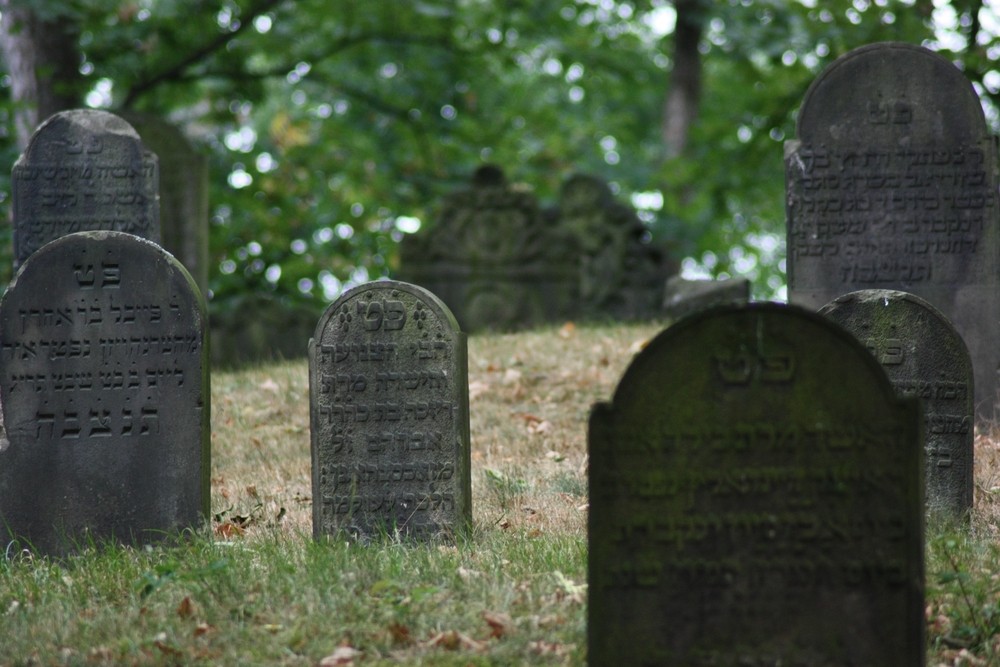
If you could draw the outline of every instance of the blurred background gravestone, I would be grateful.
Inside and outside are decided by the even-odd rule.
[[[797,120],[796,140],[785,143],[788,233],[788,285],[790,302],[816,309],[846,293],[862,289],[895,289],[919,295],[941,310],[955,325],[969,349],[975,372],[975,406],[978,419],[993,419],[1000,365],[1000,250],[995,140],[987,131],[980,100],[970,82],[950,61],[926,49],[906,44],[886,43],[861,47],[839,58],[814,81],[803,101]]]
[[[615,200],[607,184],[590,176],[575,175],[564,184],[557,207],[544,211],[535,196],[522,187],[510,184],[499,167],[485,164],[474,172],[471,187],[446,196],[436,223],[402,240],[399,277],[430,289],[448,305],[465,331],[488,329],[508,330],[576,318],[644,318],[659,315],[663,284],[672,267],[665,254],[649,242],[648,232],[631,209]]]
[[[594,406],[589,423],[588,618],[588,660],[594,665],[924,665],[922,434],[917,399],[898,397],[881,367],[853,336],[816,313],[792,306],[757,304],[715,309],[687,317],[654,338],[627,368],[610,402]]]
[[[24,152],[14,165],[12,177],[13,193],[14,263],[18,265],[47,242],[73,232],[100,230],[126,232],[160,243],[157,158],[146,150],[134,128],[121,118],[108,112],[90,109],[79,109],[56,113],[38,127]]]

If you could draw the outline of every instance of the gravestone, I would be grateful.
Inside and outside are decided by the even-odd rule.
[[[377,281],[353,288],[332,303],[321,317],[309,345],[313,502],[313,526],[316,539],[343,532],[364,540],[383,532],[421,538],[450,535],[465,528],[471,520],[470,446],[466,339],[447,307],[431,293],[419,287],[395,281]]]
[[[209,237],[208,158],[199,151],[178,127],[155,115],[145,113],[129,112],[123,116],[137,131],[144,145],[157,156],[159,167],[159,198],[161,245],[178,259],[191,274],[203,295],[208,291]]]
[[[77,541],[148,542],[204,522],[209,512],[210,447],[209,430],[210,397],[205,332],[205,304],[188,273],[174,258],[152,242],[118,232],[83,232],[64,236],[40,249],[24,262],[0,303],[0,395],[7,438],[0,453],[0,544],[16,538],[45,554],[72,552]]]
[[[798,115],[796,140],[785,143],[788,233],[788,282],[790,302],[817,309],[845,293],[863,289],[894,289],[918,294],[944,313],[953,323],[967,344],[975,368],[976,414],[980,419],[992,419],[997,398],[1000,349],[995,343],[1000,330],[1000,247],[998,243],[997,168],[994,141],[987,131],[980,102],[971,84],[951,62],[921,47],[891,43],[862,47],[839,58],[818,77],[807,92]]]
[[[739,278],[704,280],[688,280],[676,275],[667,280],[663,302],[663,315],[674,320],[711,307],[726,305],[744,305],[750,301],[750,284],[747,278]]]
[[[625,371],[611,402],[595,405],[590,418],[588,441],[590,461],[588,655],[589,663],[691,667],[715,665],[924,665],[922,442],[918,401],[897,396],[880,366],[851,335],[817,314],[789,305],[755,304],[703,311],[682,320],[654,338]]]
[[[12,175],[14,238],[15,267],[47,242],[73,232],[100,230],[126,232],[160,243],[157,157],[145,150],[137,133],[127,122],[109,112],[88,109],[58,112],[42,123],[31,137],[28,147],[15,164]]]
[[[964,341],[947,318],[926,301],[912,294],[891,290],[861,290],[840,297],[821,309],[820,313],[853,333],[877,359],[900,394],[920,398],[923,406],[926,460],[925,482],[927,507],[930,514],[956,518],[967,516],[973,504],[973,474],[974,430],[972,364]]]

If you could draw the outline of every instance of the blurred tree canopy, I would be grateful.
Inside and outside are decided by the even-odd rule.
[[[0,0],[6,70],[0,88],[0,213],[9,216],[9,169],[19,153],[18,122],[42,119],[61,105],[153,112],[181,126],[211,157],[211,293],[213,309],[230,308],[248,293],[267,293],[283,300],[323,305],[347,285],[392,273],[401,236],[432,220],[441,195],[464,184],[477,165],[491,161],[550,202],[567,175],[581,170],[608,179],[619,196],[636,204],[654,236],[694,273],[751,275],[758,296],[774,296],[783,285],[784,221],[782,142],[794,134],[795,110],[813,78],[836,57],[864,43],[892,40],[926,44],[959,64],[978,88],[994,128],[998,123],[1000,32],[994,13],[976,0],[552,0],[220,0]],[[0,280],[9,277],[9,226],[0,239]],[[26,87],[34,54],[36,85]]]

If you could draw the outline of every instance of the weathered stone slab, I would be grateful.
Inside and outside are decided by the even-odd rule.
[[[314,536],[318,538],[342,532],[364,539],[383,532],[422,538],[453,534],[471,521],[470,449],[466,339],[447,307],[431,293],[419,287],[395,281],[377,281],[353,288],[331,304],[321,318],[309,346]]]
[[[724,305],[742,305],[750,302],[750,284],[747,278],[739,278],[708,280],[690,280],[677,276],[667,279],[663,303],[663,315],[675,320],[707,308]]]
[[[109,112],[88,109],[59,112],[40,125],[30,140],[28,147],[15,164],[12,175],[15,267],[47,242],[73,232],[100,230],[126,232],[160,243],[157,157],[145,150],[137,133],[127,122]]]
[[[977,417],[992,420],[997,399],[1000,350],[996,343],[1000,328],[1000,256],[996,152],[993,138],[988,134],[981,105],[971,84],[949,61],[921,47],[891,43],[862,47],[838,59],[819,76],[807,93],[798,116],[797,139],[786,144],[789,301],[816,309],[843,294],[860,289],[896,289],[916,294],[936,306],[953,322],[967,344],[975,370]]]
[[[15,537],[45,554],[70,552],[78,541],[148,542],[202,523],[209,511],[210,450],[209,427],[210,402],[204,302],[184,268],[156,244],[127,234],[112,232],[86,232],[67,235],[41,248],[24,263],[0,303],[0,396],[8,440],[0,453],[0,541],[5,544]]]
[[[967,348],[951,322],[928,302],[912,294],[891,290],[861,290],[840,297],[821,309],[820,313],[844,327],[858,338],[880,363],[899,394],[921,398],[923,405],[926,458],[926,500],[929,513],[954,518],[966,516],[973,504],[974,415],[973,410],[973,371]]]
[[[924,665],[922,431],[917,399],[898,397],[878,363],[850,334],[816,314],[790,305],[756,304],[703,311],[684,319],[654,338],[626,370],[611,402],[594,406],[589,427],[590,468],[588,657],[589,663],[691,667],[715,665]]]

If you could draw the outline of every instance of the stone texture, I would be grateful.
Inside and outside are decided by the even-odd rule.
[[[711,280],[688,280],[678,276],[667,279],[663,304],[663,314],[667,317],[675,320],[707,308],[724,305],[742,305],[750,302],[750,284],[747,278],[738,278]]]
[[[850,334],[819,315],[794,306],[758,304],[709,310],[685,318],[653,339],[626,370],[610,403],[597,404],[591,414],[588,441],[590,459],[588,661],[597,665],[914,665],[924,665],[922,434],[917,400],[897,397],[882,368]]]
[[[431,293],[419,287],[395,281],[377,281],[351,289],[327,307],[309,344],[314,536],[318,538],[343,532],[365,540],[383,532],[421,538],[448,536],[465,528],[471,520],[470,449],[466,339],[447,307]]]
[[[891,290],[861,290],[840,297],[821,309],[819,313],[836,322],[855,335],[876,358],[899,393],[921,399],[923,408],[926,460],[926,500],[929,513],[954,518],[966,517],[973,505],[973,475],[974,429],[972,364],[964,342],[949,320],[928,302],[912,294]]]
[[[28,147],[15,164],[12,176],[15,267],[47,242],[73,232],[99,230],[126,232],[160,243],[157,157],[145,150],[137,133],[127,122],[108,112],[88,109],[59,112],[40,125],[30,140]]]
[[[7,438],[0,453],[0,542],[6,544],[15,536],[43,554],[69,553],[79,541],[150,542],[189,527],[199,527],[210,511],[210,403],[204,302],[184,268],[159,246],[131,235],[113,232],[83,232],[64,236],[34,253],[22,266],[0,303],[0,393]]]
[[[819,76],[808,91],[799,112],[796,139],[786,144],[789,301],[815,310],[843,294],[860,289],[895,289],[917,294],[938,308],[953,322],[967,344],[975,369],[977,417],[992,420],[997,399],[1000,348],[996,344],[1000,322],[1000,271],[995,140],[987,132],[981,105],[968,79],[947,60],[921,47],[891,43],[862,47],[838,59]]]

